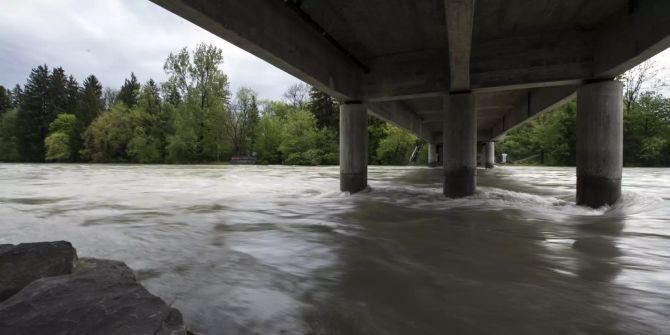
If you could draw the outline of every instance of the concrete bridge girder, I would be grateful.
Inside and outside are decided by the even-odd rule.
[[[360,101],[371,114],[392,122],[432,143],[439,143],[449,126],[443,120],[456,118],[448,108],[437,107],[450,100],[450,92],[473,94],[472,104],[457,104],[473,109],[455,112],[475,115],[475,133],[466,142],[495,140],[529,119],[570,99],[584,84],[611,79],[670,46],[670,0],[629,1],[625,0],[525,1],[471,0],[439,0],[396,2],[391,6],[384,0],[368,0],[343,3],[335,0],[306,1],[286,0],[150,0],[156,3],[344,102]],[[470,158],[461,157],[455,159],[469,162]],[[497,98],[500,102],[488,104]]]

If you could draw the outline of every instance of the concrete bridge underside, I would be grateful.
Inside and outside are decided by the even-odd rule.
[[[494,141],[529,119],[578,95],[578,128],[597,136],[578,136],[578,202],[592,206],[610,204],[619,197],[621,172],[621,130],[622,106],[615,101],[621,96],[621,86],[612,82],[615,77],[670,46],[670,0],[428,0],[424,1],[378,0],[350,1],[317,0],[150,0],[343,101],[341,135],[355,134],[366,119],[354,114],[367,112],[391,122],[444,149],[445,195],[453,197],[469,195],[475,191],[477,143]],[[349,161],[361,159],[364,139],[341,141],[342,189],[355,192],[366,186],[367,165]]]

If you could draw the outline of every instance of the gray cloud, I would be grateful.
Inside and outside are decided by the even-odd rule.
[[[168,54],[184,47],[193,48],[199,42],[211,43],[224,50],[224,72],[228,74],[233,91],[244,85],[256,90],[262,98],[279,99],[287,87],[299,80],[210,33],[148,1],[128,0],[29,0],[1,0],[0,5],[0,85],[11,87],[18,83],[23,85],[31,69],[43,63],[52,67],[61,66],[80,81],[90,74],[95,74],[105,86],[118,88],[132,70],[141,82],[152,78],[158,81],[164,81],[163,63]]]

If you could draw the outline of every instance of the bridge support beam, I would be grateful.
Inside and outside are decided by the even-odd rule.
[[[577,96],[576,152],[577,166],[577,204],[596,208],[614,203],[620,198],[623,157],[623,90],[622,83],[612,80],[608,80],[584,85],[578,89]]]
[[[355,193],[364,190],[367,186],[368,134],[367,123],[368,117],[366,107],[360,102],[352,102],[340,105],[340,151],[339,155],[340,171],[340,190],[344,192],[348,192]]]
[[[485,168],[489,169],[494,168],[495,160],[495,142],[491,141],[485,143],[485,159],[484,164]]]
[[[474,194],[476,186],[476,170],[477,160],[476,156],[477,146],[476,115],[473,95],[469,92],[450,93],[445,99],[445,104],[443,131],[443,160],[445,177],[444,182],[444,195],[451,198],[455,198],[467,196]]]
[[[433,167],[437,165],[437,148],[436,144],[432,143],[429,143],[427,147],[428,159],[428,163],[427,161],[428,166]]]

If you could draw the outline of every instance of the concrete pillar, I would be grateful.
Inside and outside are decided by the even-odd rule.
[[[428,154],[428,163],[427,161],[428,166],[432,167],[436,166],[437,162],[437,156],[436,145],[433,143],[429,143],[427,148]]]
[[[444,153],[443,160],[445,178],[444,183],[444,195],[451,198],[463,197],[474,194],[476,186],[477,145],[476,122],[476,115],[474,107],[474,96],[469,92],[462,93],[452,93],[445,97],[444,103],[443,148]]]
[[[478,166],[485,167],[486,157],[486,149],[485,144],[479,144],[478,142],[477,147],[479,150]]]
[[[485,143],[485,163],[484,161],[485,168],[489,169],[494,168],[495,162],[495,142],[491,141]]]
[[[368,134],[367,123],[368,118],[367,111],[364,105],[358,102],[340,104],[340,166],[340,190],[353,193],[361,191],[367,187]]]
[[[621,184],[623,157],[623,85],[617,81],[611,80],[592,83],[584,85],[578,89],[577,106],[576,142],[577,176],[577,204],[589,206],[595,208],[616,202],[621,194]]]

